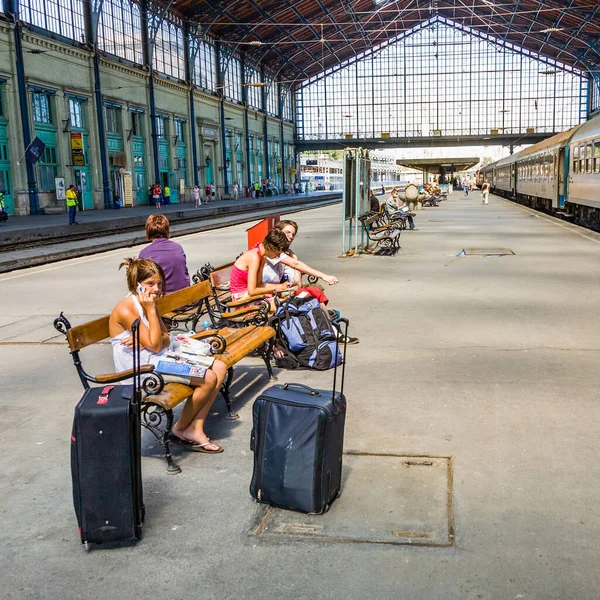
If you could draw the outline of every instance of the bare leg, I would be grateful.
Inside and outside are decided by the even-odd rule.
[[[204,444],[209,441],[204,431],[204,424],[210,409],[219,391],[227,372],[225,364],[216,360],[211,369],[207,372],[202,384],[195,388],[192,397],[187,400],[179,420],[172,428],[173,434],[180,438]],[[215,451],[216,445],[211,444],[206,449]],[[192,380],[192,384],[197,383]]]

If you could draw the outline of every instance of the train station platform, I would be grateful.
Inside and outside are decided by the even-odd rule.
[[[168,216],[171,226],[171,233],[173,237],[263,218],[284,211],[299,211],[341,201],[341,192],[311,192],[295,195],[279,195],[267,197],[219,200],[197,207],[192,203],[181,203],[157,208],[153,206],[139,206],[114,210],[96,210],[77,213],[77,224],[70,226],[68,222],[68,214],[12,216],[0,228],[0,273],[113,249],[143,243],[145,238],[144,227],[148,215],[159,212]]]
[[[0,275],[3,299],[0,320],[0,359],[4,376],[0,404],[2,531],[3,597],[9,600],[56,598],[77,600],[136,597],[241,599],[460,600],[590,600],[597,597],[600,520],[598,373],[600,354],[598,266],[600,259],[600,235],[495,197],[484,207],[478,195],[453,194],[437,208],[426,208],[415,217],[420,231],[402,233],[398,255],[341,258],[340,206],[330,206],[293,215],[300,227],[293,248],[301,260],[339,278],[339,284],[326,289],[331,304],[351,320],[351,332],[361,343],[348,347],[345,392],[348,402],[342,495],[325,515],[308,517],[291,512],[272,511],[252,502],[248,492],[253,458],[249,447],[253,400],[268,384],[260,358],[248,358],[237,366],[232,395],[241,419],[228,422],[222,399],[217,399],[207,423],[207,433],[226,451],[213,457],[174,449],[182,474],[169,476],[153,438],[144,434],[143,469],[146,516],[143,540],[134,546],[84,552],[79,541],[71,495],[69,452],[73,408],[83,393],[64,340],[51,326],[61,310],[75,324],[106,314],[127,292],[119,261],[141,249],[132,247]],[[223,264],[245,247],[245,227],[240,225],[180,237],[191,272],[206,263]],[[332,372],[278,371],[279,383],[295,382],[326,390],[331,385]],[[112,371],[110,343],[82,351],[85,365],[95,372]]]

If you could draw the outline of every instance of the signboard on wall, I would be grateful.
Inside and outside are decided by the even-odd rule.
[[[131,173],[123,173],[123,206],[133,206],[132,180]]]
[[[72,150],[83,150],[83,142],[82,133],[80,132],[71,132],[71,146]]]
[[[181,197],[181,201],[183,201],[183,199],[185,192],[185,179],[181,178],[179,180],[179,193]]]
[[[64,178],[55,178],[55,182],[56,200],[66,200],[66,193],[65,182]]]

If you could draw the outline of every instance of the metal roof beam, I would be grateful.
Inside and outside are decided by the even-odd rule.
[[[265,39],[254,31],[255,27],[251,27],[237,23],[234,15],[230,12],[228,8],[224,8],[217,11],[213,10],[213,13],[218,15],[213,21],[213,23],[207,28],[205,33],[207,33],[211,26],[215,24],[217,18],[224,16],[231,20],[233,26],[240,30],[242,35],[242,39],[251,34],[256,37],[257,40],[266,45],[270,43]],[[272,48],[271,50],[276,53],[283,63],[287,62],[288,57],[276,48]],[[308,74],[305,69],[297,64],[293,65],[298,74],[302,73],[308,78]],[[236,44],[232,51],[233,54],[238,50],[240,39]],[[205,4],[210,8],[214,8],[213,4],[207,0],[205,0]]]
[[[244,0],[261,15],[264,20],[263,23],[267,22],[271,23],[275,27],[282,33],[284,37],[283,39],[288,38],[292,40],[297,43],[299,43],[299,41],[294,34],[287,30],[282,26],[275,21],[274,17],[270,17],[254,0]],[[302,50],[312,61],[313,57],[310,53],[306,48],[302,47]],[[278,42],[273,42],[271,43],[275,44]]]
[[[593,11],[588,14],[588,15],[582,22],[576,33],[572,37],[574,40],[580,37],[584,27],[593,20],[600,10],[600,4],[598,4]],[[595,44],[588,44],[588,48],[584,54],[591,50],[595,50],[598,54],[598,48],[600,45],[600,39],[596,39]],[[557,56],[557,58],[562,54],[564,50],[561,50]]]
[[[307,21],[301,13],[297,9],[294,4],[291,4],[289,8],[293,11],[301,22],[305,23],[307,27],[316,37],[320,39],[321,35],[311,23]],[[324,44],[330,52],[335,58],[339,62],[341,62],[336,52],[328,41]]]

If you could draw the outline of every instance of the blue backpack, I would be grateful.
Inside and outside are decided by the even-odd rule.
[[[317,370],[326,370],[342,363],[342,353],[337,342],[337,333],[326,314],[321,307],[317,299],[293,297],[286,301],[284,305],[277,310],[276,315],[279,319],[278,330],[279,340],[287,352],[279,358],[275,357],[279,367],[294,368],[294,362],[301,366]]]

